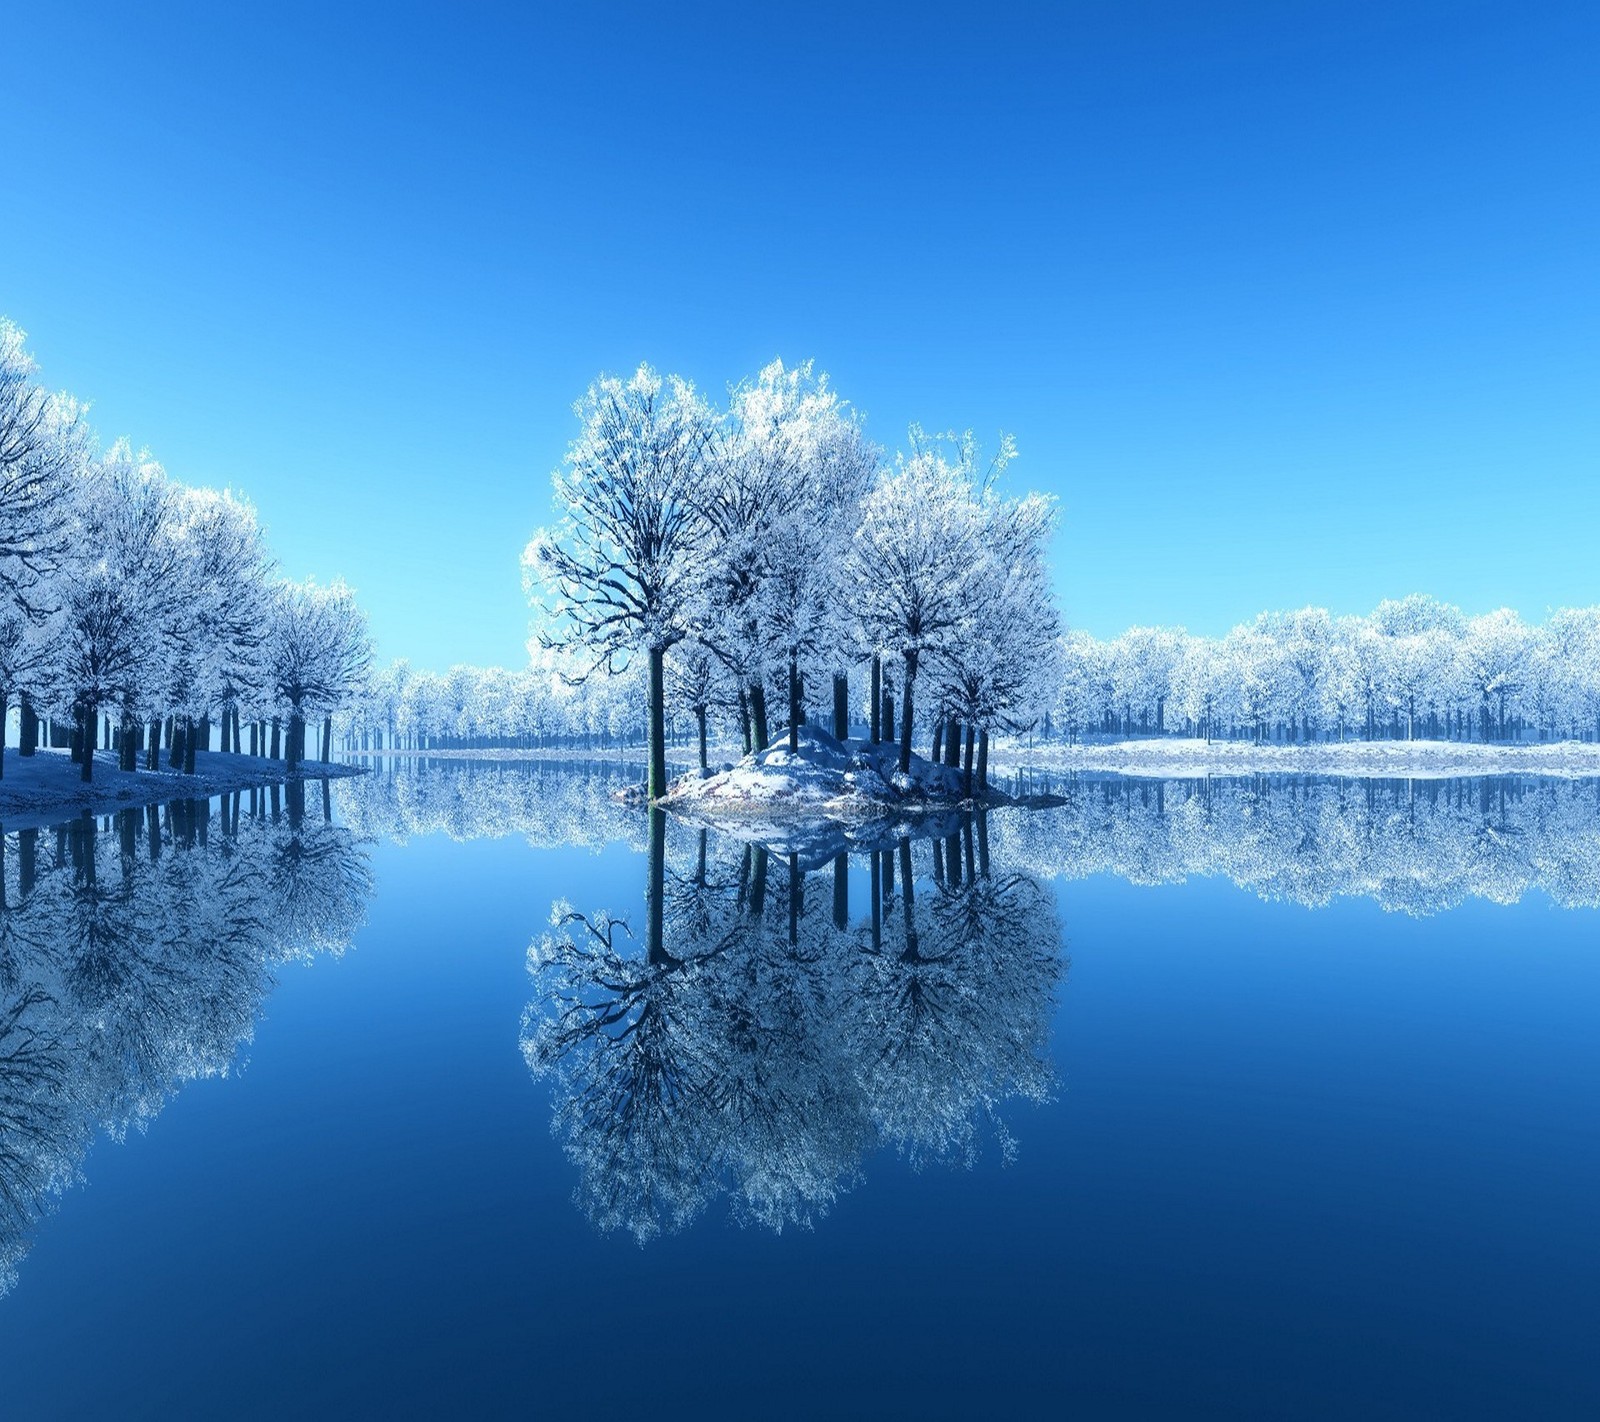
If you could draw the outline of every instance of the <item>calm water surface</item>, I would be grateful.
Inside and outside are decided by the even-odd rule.
[[[848,853],[826,840],[758,845],[615,806],[616,770],[420,766],[299,793],[196,802],[5,835],[0,944],[0,1414],[7,1417],[976,1415],[1011,1409],[1079,1416],[1586,1417],[1600,1416],[1600,1237],[1594,1221],[1600,1182],[1600,786],[1593,782],[1061,781],[1059,808],[927,825],[932,834]]]

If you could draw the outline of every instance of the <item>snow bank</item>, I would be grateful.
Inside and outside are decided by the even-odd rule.
[[[98,814],[177,799],[200,798],[288,780],[282,761],[231,753],[198,752],[193,776],[170,770],[126,772],[119,769],[116,752],[100,751],[95,753],[92,783],[82,782],[80,765],[72,763],[66,751],[40,749],[33,757],[22,757],[13,749],[6,750],[0,788],[0,821],[8,830],[57,822],[86,810]],[[315,779],[362,774],[361,768],[345,764],[304,761],[294,778]]]

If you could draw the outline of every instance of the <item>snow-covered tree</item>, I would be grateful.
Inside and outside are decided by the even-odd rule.
[[[971,591],[983,562],[984,519],[975,484],[979,456],[971,436],[927,438],[920,429],[912,428],[909,452],[898,455],[894,468],[882,474],[866,498],[852,549],[852,594],[867,644],[901,663],[899,765],[902,774],[909,770],[915,714],[915,681],[924,662],[951,648],[966,630],[973,606]],[[1006,441],[985,478],[985,484],[1013,457],[1013,447]]]
[[[350,589],[341,580],[325,586],[311,580],[276,584],[263,657],[270,691],[287,714],[286,763],[292,771],[305,757],[305,722],[308,716],[331,716],[364,686],[371,662],[371,647],[365,619]]]
[[[590,669],[613,671],[640,657],[648,665],[649,794],[665,794],[665,655],[688,632],[708,529],[696,493],[707,475],[716,433],[716,416],[688,382],[641,367],[628,381],[602,375],[574,408],[582,426],[553,482],[563,520],[531,541],[523,556],[526,585],[543,619],[541,634],[551,644],[583,648],[591,658]]]

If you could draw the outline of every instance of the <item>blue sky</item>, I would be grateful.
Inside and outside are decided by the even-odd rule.
[[[891,446],[911,421],[1017,434],[1013,481],[1058,495],[1057,581],[1069,620],[1103,635],[1144,620],[1218,633],[1262,607],[1320,602],[1347,612],[1417,589],[1478,609],[1600,601],[1600,96],[1600,9],[1590,4],[1142,4],[789,6],[24,6],[4,23],[5,215],[0,224],[0,309],[26,328],[49,381],[91,399],[99,430],[147,444],[179,479],[241,487],[259,503],[287,572],[346,575],[370,609],[381,652],[425,663],[520,661],[527,627],[517,554],[549,512],[549,477],[574,427],[569,406],[595,372],[650,361],[716,391],[770,359],[815,357]]]

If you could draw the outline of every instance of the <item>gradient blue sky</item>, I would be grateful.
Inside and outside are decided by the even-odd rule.
[[[36,5],[9,9],[0,56],[6,203],[0,226],[0,309],[26,328],[50,382],[91,399],[98,428],[149,445],[177,478],[241,487],[259,504],[287,572],[346,575],[368,605],[383,656],[519,663],[527,628],[517,555],[550,510],[548,477],[574,427],[569,406],[595,372],[650,361],[715,391],[774,356],[817,359],[891,446],[911,421],[1018,435],[1013,480],[1060,496],[1057,578],[1068,619],[1101,635],[1147,620],[1215,633],[1269,605],[1364,610],[1384,595],[1424,589],[1478,611],[1507,602],[1538,618],[1549,605],[1600,600],[1600,8],[1592,4],[1143,4],[546,6]]]

